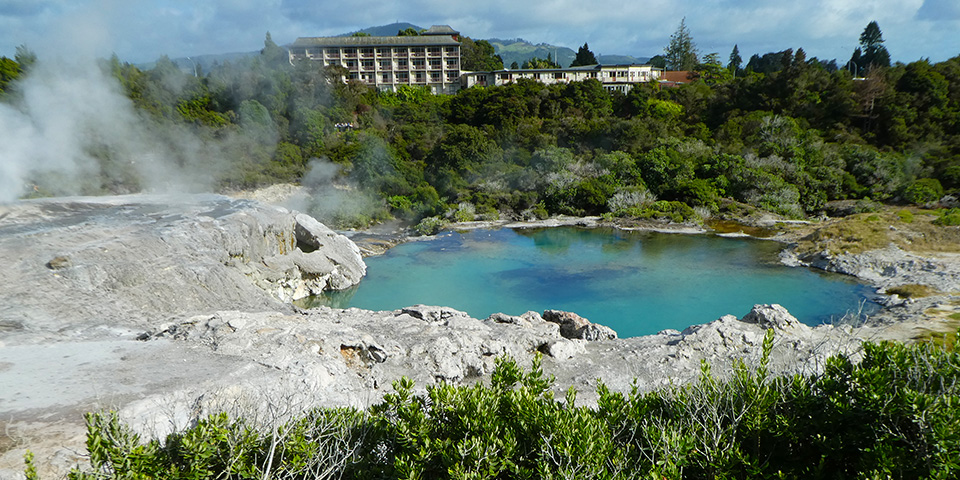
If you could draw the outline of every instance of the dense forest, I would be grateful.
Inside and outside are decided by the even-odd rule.
[[[753,56],[743,69],[736,48],[729,65],[722,65],[715,53],[697,61],[692,82],[668,89],[656,84],[638,86],[625,94],[606,92],[597,80],[553,85],[521,80],[505,86],[467,89],[455,95],[432,95],[424,89],[401,87],[398,92],[379,92],[363,84],[334,81],[341,74],[306,61],[291,66],[285,51],[268,37],[259,57],[186,73],[163,57],[148,71],[112,58],[99,67],[118,82],[141,118],[160,129],[175,127],[210,142],[224,142],[230,167],[217,171],[215,187],[221,191],[252,188],[278,182],[300,182],[309,187],[320,177],[363,201],[341,202],[334,208],[312,212],[339,226],[359,226],[392,217],[415,221],[432,216],[466,219],[506,216],[533,218],[553,214],[598,215],[695,221],[714,215],[734,201],[792,218],[820,214],[831,200],[854,199],[864,210],[880,203],[935,204],[945,195],[960,192],[960,56],[936,64],[923,59],[907,64],[863,63],[859,48],[847,69],[806,56],[802,48]],[[137,191],[142,183],[113,150],[88,146],[102,163],[98,179],[80,193],[92,194]],[[18,104],[18,77],[28,77],[36,58],[24,47],[14,59],[0,58],[0,102]],[[464,54],[464,69],[497,62],[487,42],[471,40]],[[30,179],[33,195],[58,194],[56,185],[39,174]]]

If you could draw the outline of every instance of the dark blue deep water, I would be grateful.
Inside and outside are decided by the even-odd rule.
[[[608,325],[624,337],[652,334],[667,328],[682,329],[693,324],[706,323],[729,313],[741,318],[757,303],[780,303],[803,322],[813,325],[838,319],[849,311],[856,311],[873,290],[846,277],[800,268],[789,268],[778,263],[777,254],[782,246],[776,242],[705,235],[664,234],[603,229],[546,228],[519,230],[482,230],[442,234],[435,240],[411,242],[394,247],[381,256],[367,258],[368,274],[357,287],[325,297],[321,302],[330,306],[391,310],[415,304],[442,305],[468,312],[472,317],[483,318],[496,312],[518,315],[530,310],[558,309],[576,312],[592,321]],[[867,301],[867,310],[877,306]]]

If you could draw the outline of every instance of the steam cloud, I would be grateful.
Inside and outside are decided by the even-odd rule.
[[[187,126],[145,119],[123,92],[120,83],[92,61],[87,64],[64,62],[48,62],[40,59],[19,82],[12,103],[0,103],[0,202],[10,202],[34,190],[47,195],[130,193],[129,189],[157,192],[210,191],[215,176],[228,166],[225,146],[238,138],[229,138],[214,142],[203,139]]]

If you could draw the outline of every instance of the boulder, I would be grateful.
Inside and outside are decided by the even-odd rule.
[[[401,313],[428,322],[433,322],[442,323],[456,317],[466,318],[470,317],[467,313],[447,307],[430,306],[419,304],[401,309]]]
[[[539,326],[545,323],[545,321],[539,313],[533,311],[529,311],[519,316],[514,316],[501,313],[495,313],[490,315],[485,321],[495,323],[505,323],[517,325],[525,327],[530,327]]]
[[[787,311],[787,309],[778,304],[758,304],[753,307],[750,312],[741,319],[742,322],[757,324],[764,328],[772,328],[780,330],[805,326]]]
[[[559,324],[561,336],[568,339],[579,339],[591,341],[617,339],[617,333],[612,329],[603,325],[595,324],[575,313],[556,310],[546,310],[541,317],[546,321]]]
[[[585,348],[582,341],[574,340],[562,339],[560,340],[552,341],[545,344],[541,351],[558,360],[567,360],[585,352]]]

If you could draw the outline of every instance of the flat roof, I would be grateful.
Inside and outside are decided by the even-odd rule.
[[[306,47],[361,47],[384,46],[457,46],[461,44],[450,36],[438,35],[430,35],[428,36],[397,36],[381,37],[369,36],[355,37],[351,36],[345,37],[301,37],[287,47],[289,48]]]
[[[540,69],[507,69],[487,71],[468,72],[471,73],[540,73],[563,72],[603,71],[604,70],[631,68],[647,68],[656,69],[648,64],[622,64],[618,65],[608,64],[595,64],[585,66],[567,67]]]

